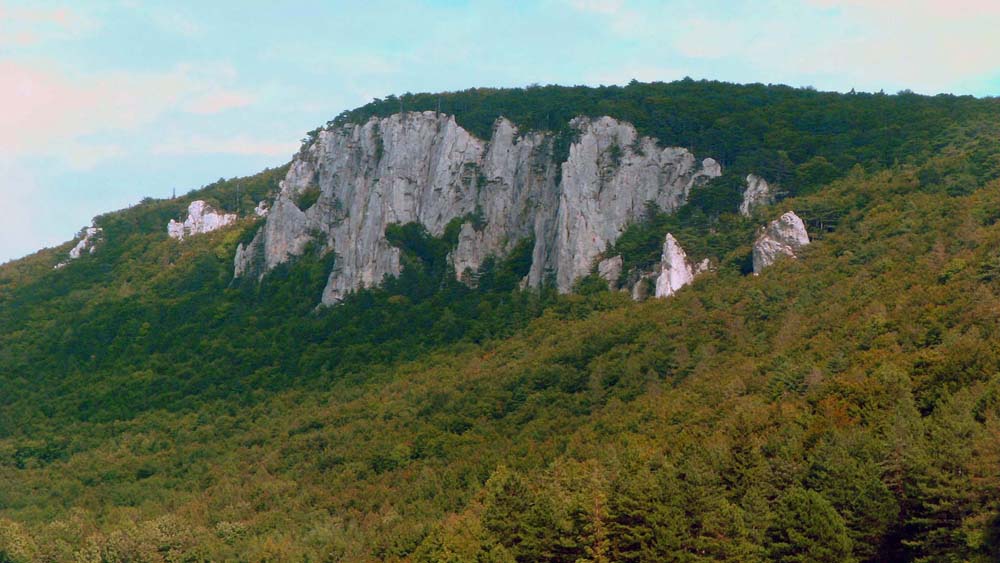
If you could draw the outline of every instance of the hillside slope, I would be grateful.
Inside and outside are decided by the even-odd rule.
[[[326,309],[315,306],[337,258],[314,245],[258,282],[231,277],[235,247],[256,235],[259,218],[177,243],[164,230],[197,197],[230,211],[273,197],[284,169],[215,184],[177,200],[151,202],[97,219],[105,237],[95,253],[53,270],[72,244],[0,266],[0,561],[90,561],[994,561],[1000,552],[1000,110],[992,100],[911,96],[846,96],[772,87],[683,82],[612,89],[550,88],[411,96],[406,110],[442,100],[468,130],[495,120],[499,111],[530,129],[543,109],[558,124],[579,114],[628,118],[646,135],[670,122],[676,143],[717,156],[728,172],[671,215],[653,210],[614,243],[627,265],[647,262],[671,231],[694,258],[712,257],[717,267],[670,298],[636,302],[590,277],[577,282],[575,294],[559,295],[553,287],[518,289],[529,264],[524,246],[489,264],[473,289],[458,281],[446,258],[455,241],[401,225],[392,237],[402,255],[402,275]],[[805,220],[814,241],[794,260],[781,261],[757,276],[746,275],[755,229],[791,208]],[[749,218],[738,216],[738,176],[784,150],[783,200]],[[363,121],[386,110],[377,103],[337,119]],[[734,139],[726,156],[708,146],[723,129]],[[234,203],[237,184],[246,201]]]

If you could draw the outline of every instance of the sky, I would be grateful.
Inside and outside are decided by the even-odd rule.
[[[246,175],[290,161],[304,134],[345,110],[389,94],[537,84],[624,84],[631,80],[668,81],[689,77],[748,83],[776,83],[836,90],[1000,95],[1000,0],[466,0],[266,1],[246,0],[153,1],[137,0],[78,0],[71,2],[0,0],[0,263],[72,239],[95,215],[137,203],[141,198],[182,194],[222,178]]]

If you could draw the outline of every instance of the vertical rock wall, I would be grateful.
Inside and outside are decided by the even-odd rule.
[[[458,243],[451,256],[457,275],[476,270],[488,255],[503,256],[521,240],[530,237],[535,241],[527,285],[536,287],[551,277],[561,292],[569,292],[576,279],[589,273],[599,255],[632,223],[642,217],[649,201],[669,212],[685,202],[691,190],[722,172],[714,159],[699,160],[685,148],[661,148],[654,139],[639,136],[632,125],[608,117],[575,119],[572,124],[578,133],[565,162],[556,162],[552,135],[537,132],[521,134],[507,119],[499,119],[488,142],[475,138],[447,115],[425,112],[400,114],[325,131],[295,158],[263,226],[251,243],[239,246],[234,263],[236,276],[265,275],[267,271],[301,253],[311,240],[336,253],[335,266],[321,299],[326,305],[338,302],[350,291],[378,284],[384,276],[400,274],[400,251],[387,243],[384,230],[391,224],[419,222],[433,235],[442,235],[450,220],[463,220]]]

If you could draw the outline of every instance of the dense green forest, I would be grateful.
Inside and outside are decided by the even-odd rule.
[[[386,235],[404,253],[404,274],[331,308],[316,308],[334,258],[315,249],[257,282],[232,280],[233,250],[261,226],[250,216],[227,229],[177,242],[164,229],[195,197],[243,214],[275,192],[285,168],[212,184],[174,200],[154,200],[95,219],[104,232],[96,252],[55,270],[72,243],[0,266],[0,561],[447,561],[451,562],[866,561],[998,561],[1000,549],[1000,107],[994,99],[827,93],[785,87],[685,81],[601,88],[540,87],[394,96],[340,115],[330,126],[405,109],[451,112],[461,124],[484,138],[501,113],[527,128],[549,129],[571,138],[567,121],[577,115],[610,115],[633,122],[644,134],[718,158],[729,170],[673,215],[654,208],[620,237],[614,248],[630,266],[654,261],[666,231],[673,232],[693,257],[712,257],[719,267],[669,299],[640,302],[583,279],[575,295],[517,288],[531,260],[527,241],[509,256],[487,261],[474,289],[457,282],[445,259],[457,232],[434,238],[415,225],[396,225]],[[754,231],[786,208],[805,219],[814,242],[795,261],[782,261],[758,276],[746,275]],[[747,219],[736,215],[739,173],[766,165],[785,199]]]
[[[346,111],[327,123],[327,127],[364,121],[373,116],[383,117],[402,111],[439,111],[455,116],[458,123],[481,138],[488,139],[496,119],[504,115],[525,130],[554,131],[562,136],[565,149],[574,137],[568,122],[578,115],[609,116],[633,123],[640,133],[659,139],[665,145],[686,147],[698,154],[708,154],[723,164],[725,170],[741,177],[752,171],[784,186],[791,194],[806,193],[844,175],[857,164],[870,171],[929,156],[944,146],[942,133],[961,123],[999,114],[1000,101],[943,95],[928,97],[905,92],[894,95],[862,93],[841,94],[775,85],[736,85],[687,79],[670,83],[631,83],[626,86],[585,87],[535,86],[522,89],[471,89],[459,92],[407,94],[378,99],[357,109]],[[972,150],[967,156],[971,167],[986,167],[993,150],[984,147]],[[318,128],[303,140],[307,144],[316,136]]]

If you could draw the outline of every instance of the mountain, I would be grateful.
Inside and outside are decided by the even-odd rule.
[[[971,97],[827,93],[783,87],[687,81],[598,88],[546,86],[390,97],[342,114],[308,135],[289,165],[100,216],[73,241],[0,267],[0,561],[995,561],[1000,555],[1000,182],[1000,103]]]

